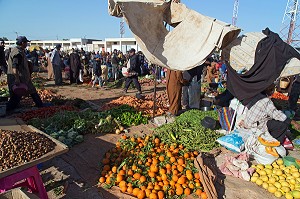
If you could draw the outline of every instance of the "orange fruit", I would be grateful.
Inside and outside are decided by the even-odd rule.
[[[161,177],[162,180],[165,181],[168,179],[166,174],[162,174]]]
[[[121,175],[117,175],[116,182],[119,183],[123,180],[123,176]]]
[[[176,182],[178,181],[178,176],[177,175],[173,175],[172,178],[173,181]]]
[[[184,170],[183,166],[179,165],[178,164],[177,169],[180,173],[181,172]]]
[[[133,187],[132,186],[128,186],[127,191],[130,195],[131,194],[133,193]]]
[[[159,186],[158,184],[154,186],[154,190],[158,190],[157,191],[161,190],[160,184]]]
[[[202,190],[201,189],[197,189],[196,191],[196,195],[201,196]]]
[[[160,181],[158,182],[162,181],[162,180],[161,176],[157,176],[156,179],[157,177],[157,181]]]
[[[137,196],[139,193],[140,189],[138,188],[134,188],[133,191],[132,195],[133,194],[135,196]]]
[[[180,157],[177,161],[177,162],[179,165],[183,165],[184,164],[184,160],[181,158]]]
[[[102,161],[103,164],[105,165],[109,164],[110,160],[106,158],[105,157]]]
[[[150,171],[149,174],[148,172],[149,177],[154,178],[155,177],[155,173]]]
[[[127,184],[124,180],[119,183],[119,187],[122,187],[127,185]]]
[[[112,172],[115,173],[117,173],[117,167],[115,166],[112,167]]]
[[[189,188],[185,188],[184,193],[186,196],[190,195],[191,194],[191,190]]]
[[[193,174],[189,174],[189,172],[186,176],[188,180],[192,180],[193,178]]]
[[[118,174],[121,175],[125,175],[127,173],[123,170],[120,170]]]
[[[173,172],[173,175],[177,175],[179,172],[177,170],[173,170],[172,174]]]
[[[139,173],[135,173],[133,176],[134,179],[139,180],[141,176],[141,174]]]
[[[147,189],[145,191],[146,197],[149,197],[151,193],[151,190]]]
[[[181,149],[185,148],[184,147],[181,143],[178,147]]]
[[[163,162],[165,158],[163,157],[165,156],[159,156],[159,161]]]
[[[164,197],[164,192],[162,191],[160,191],[157,193],[158,199],[163,199]]]
[[[200,177],[199,173],[194,173],[194,176],[196,179],[200,179]]]
[[[136,165],[132,165],[132,168],[131,168],[134,172],[137,168],[137,166]]]
[[[121,192],[124,193],[127,191],[127,186],[122,186],[124,187],[120,187]]]
[[[168,185],[164,185],[162,189],[164,189],[162,190],[166,192],[169,188],[169,186]]]
[[[189,185],[188,185],[190,189],[194,189],[194,185],[195,184],[189,183]]]
[[[172,180],[169,182],[170,186],[174,187],[176,183],[174,182],[176,181]]]
[[[108,177],[106,179],[106,184],[110,184],[111,183],[111,179],[112,178]]]
[[[147,189],[146,186],[141,186],[140,189],[142,190],[146,190]]]
[[[176,189],[176,195],[180,196],[181,195],[185,192],[184,191],[182,187],[181,186],[177,186]]]
[[[158,199],[157,194],[156,193],[152,193],[149,195],[149,199]]]
[[[104,183],[106,179],[104,178],[106,177],[100,177],[99,181],[100,183]]]
[[[161,175],[166,173],[166,170],[162,168],[159,170],[159,172]]]
[[[157,144],[161,143],[160,142],[160,139],[159,138],[155,138],[154,142]]]
[[[184,184],[186,180],[186,177],[184,176],[182,176],[178,179],[177,183],[182,184]]]
[[[132,169],[128,170],[127,175],[132,176],[134,175],[132,174],[134,174],[132,170],[130,170]]]
[[[172,166],[168,163],[167,165],[166,163],[166,167],[165,165],[166,169],[171,169]]]
[[[110,170],[110,166],[108,165],[104,165],[103,170],[105,171],[109,171]]]
[[[186,174],[193,174],[191,170],[186,170]]]
[[[156,173],[159,171],[159,167],[155,165],[152,164],[150,167],[150,171]]]
[[[176,158],[175,157],[171,157],[170,160],[171,164],[172,163],[176,161]]]
[[[146,162],[145,164],[148,168],[149,166],[150,168],[151,164],[150,162]]]
[[[158,164],[158,160],[155,158],[152,159],[152,164],[154,165]]]
[[[172,153],[168,151],[167,153],[167,157],[170,157],[168,158],[172,157]]]
[[[146,181],[146,177],[145,176],[141,176],[139,180],[140,180],[141,184],[142,183]]]
[[[187,153],[185,153],[184,156],[184,158],[189,158],[191,156]]]
[[[140,199],[144,199],[146,196],[146,194],[144,190],[140,190],[137,195],[137,198]]]
[[[207,194],[204,192],[202,192],[201,195],[201,199],[207,199]]]
[[[198,151],[194,151],[193,153],[196,157],[197,156],[199,155]]]

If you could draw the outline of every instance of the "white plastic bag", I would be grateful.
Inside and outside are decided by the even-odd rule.
[[[82,82],[83,82],[83,70],[81,68],[79,71],[79,81]]]
[[[248,138],[246,144],[245,142],[245,146],[246,152],[250,155],[252,155],[257,162],[261,164],[271,164],[278,158],[268,154],[265,150],[265,146],[260,143],[257,138],[258,138],[258,135],[254,134]],[[278,146],[280,147],[275,147],[275,148],[277,152],[281,157],[285,157],[286,155],[286,151],[284,147],[282,146]]]

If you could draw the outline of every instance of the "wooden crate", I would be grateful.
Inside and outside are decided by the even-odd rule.
[[[22,120],[14,119],[1,119],[0,125],[0,129],[5,130],[26,131],[28,131],[34,133],[39,133],[44,135],[56,143],[56,147],[51,151],[37,159],[31,161],[9,169],[4,171],[0,172],[0,178],[2,178],[21,171],[25,169],[29,168],[44,162],[64,153],[65,153],[69,150],[67,146],[59,141],[55,139],[43,132],[30,125],[29,126],[25,125],[23,121]]]
[[[38,196],[34,195],[34,194],[22,191],[20,188],[16,188],[11,190],[10,190],[1,194],[0,195],[0,199],[38,199]]]

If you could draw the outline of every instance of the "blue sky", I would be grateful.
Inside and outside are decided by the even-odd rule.
[[[15,39],[17,34],[26,36],[30,40],[49,40],[87,37],[85,38],[101,39],[115,37],[119,37],[119,27],[120,19],[109,15],[107,9],[107,0],[25,0],[0,0],[0,37],[6,37],[11,40]],[[246,32],[258,32],[268,26],[273,32],[279,32],[287,1],[288,0],[240,0],[237,25]],[[231,23],[232,19],[233,7],[234,0],[181,0],[188,7],[197,11],[202,14],[213,17],[225,22]],[[126,25],[125,37],[132,37],[132,34]]]

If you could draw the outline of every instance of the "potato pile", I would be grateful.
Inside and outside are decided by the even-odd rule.
[[[38,158],[51,151],[55,148],[56,144],[51,140],[45,136],[39,133],[28,132],[20,131],[16,131],[0,130],[0,171],[3,171],[19,165],[25,163],[29,162]]]

